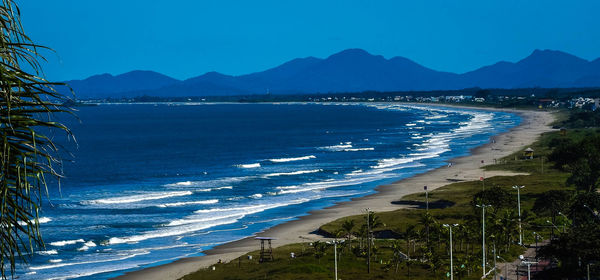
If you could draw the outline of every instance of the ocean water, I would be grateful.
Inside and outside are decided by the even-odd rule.
[[[509,113],[427,106],[370,103],[366,104],[111,104],[79,108],[79,121],[65,117],[77,138],[77,144],[58,135],[54,138],[74,156],[67,158],[62,168],[66,177],[61,183],[61,188],[50,187],[50,199],[45,199],[40,221],[46,247],[34,253],[28,266],[21,266],[16,273],[20,279],[106,279],[131,270],[171,261],[181,257],[202,255],[202,251],[222,243],[246,237],[277,224],[294,219],[311,211],[374,192],[374,187],[445,165],[449,159],[468,154],[470,149],[487,142],[492,135],[506,131],[520,122],[520,117]]]

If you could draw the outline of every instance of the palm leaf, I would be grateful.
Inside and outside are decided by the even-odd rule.
[[[0,143],[1,147],[0,168],[0,275],[5,280],[9,275],[14,276],[16,264],[19,260],[26,262],[35,249],[44,245],[40,231],[38,217],[41,203],[42,193],[48,193],[46,178],[53,177],[60,179],[61,175],[53,166],[61,163],[57,157],[58,148],[51,139],[40,132],[49,129],[64,131],[70,136],[69,128],[60,123],[52,120],[52,114],[64,112],[72,113],[70,109],[63,106],[64,97],[54,90],[54,86],[62,84],[49,82],[44,79],[39,62],[45,60],[37,51],[45,47],[36,44],[24,33],[20,18],[20,12],[14,0],[0,0]],[[32,69],[30,73],[24,69]]]

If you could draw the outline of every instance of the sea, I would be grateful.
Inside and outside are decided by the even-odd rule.
[[[470,149],[489,142],[495,134],[507,131],[521,122],[520,117],[511,113],[449,107],[392,103],[310,103],[230,104],[183,103],[145,103],[141,104],[105,104],[77,108],[76,117],[63,115],[55,117],[71,128],[76,139],[70,139],[61,134],[51,135],[61,150],[63,164],[55,167],[66,176],[58,184],[52,182],[44,199],[39,221],[46,246],[31,254],[27,265],[21,263],[16,272],[19,279],[108,279],[129,271],[170,262],[180,258],[202,255],[203,251],[220,244],[250,236],[275,225],[296,219],[310,211],[373,193],[375,187],[447,165],[453,158],[469,154]]]

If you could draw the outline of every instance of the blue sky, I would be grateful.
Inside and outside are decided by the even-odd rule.
[[[310,1],[229,1],[174,0],[168,1],[140,0],[16,0],[21,9],[23,23],[26,31],[34,41],[53,48],[57,54],[46,53],[48,63],[43,65],[48,79],[61,80],[81,78],[100,73],[120,74],[135,69],[154,70],[179,79],[189,78],[210,71],[236,75],[265,70],[297,57],[315,56],[323,58],[347,48],[362,48],[373,54],[380,54],[387,58],[401,55],[433,69],[462,73],[501,60],[516,61],[528,55],[535,49],[551,49],[565,51],[589,60],[600,57],[600,24],[596,15],[600,8],[600,1],[521,1],[506,0],[498,1],[467,0],[377,1]]]

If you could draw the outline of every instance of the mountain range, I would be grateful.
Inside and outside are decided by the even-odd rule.
[[[517,88],[540,87],[548,88],[567,87],[600,87],[600,59],[589,61],[564,52],[551,50],[536,50],[524,59],[514,63],[503,61],[461,74],[432,70],[403,57],[395,57],[387,59],[380,55],[373,55],[361,49],[348,49],[324,58],[307,57],[294,59],[276,67],[260,72],[237,76],[233,76],[212,72],[184,80],[178,80],[156,72],[138,70],[115,76],[108,74],[97,75],[81,80],[65,81],[75,92],[77,99],[134,97],[143,95],[165,97],[244,95],[269,93],[274,94],[296,94],[374,91],[407,91],[452,90],[477,87],[484,88]]]

